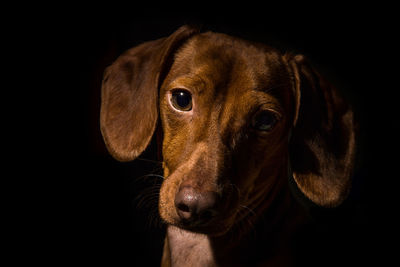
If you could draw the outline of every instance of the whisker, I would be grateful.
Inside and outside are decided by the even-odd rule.
[[[243,208],[249,211],[253,216],[257,216],[257,214],[253,211],[255,210],[253,210],[248,207],[244,205],[239,205],[239,207]]]
[[[134,185],[146,182],[147,181],[152,181],[152,179],[154,183],[153,184],[161,183],[161,179],[163,180],[166,178],[163,175],[151,173],[149,174],[148,174],[132,179],[131,183]],[[151,178],[152,176],[153,178],[153,179]]]
[[[251,232],[251,234],[254,238],[256,237],[255,224],[254,220],[251,218],[257,217],[257,216],[256,212],[247,206],[243,205],[239,205],[237,211],[237,219],[234,226],[239,234],[234,236],[237,238],[241,238],[239,237],[243,235]]]
[[[159,191],[161,184],[157,184],[150,187],[144,189],[132,202],[136,207],[136,209],[140,210],[145,211],[146,217],[146,228],[150,229],[159,228],[159,230],[162,226],[162,221],[159,215],[158,211]]]
[[[159,198],[160,190],[162,182],[165,178],[162,174],[163,169],[160,162],[155,161],[141,158],[138,159],[141,160],[157,163],[152,169],[151,173],[143,175],[139,177],[132,178],[130,182],[130,186],[132,187],[132,192],[138,192],[132,195],[131,204],[133,208],[137,210],[141,210],[145,216],[143,219],[145,223],[145,227],[149,230],[155,229],[161,229],[163,226],[163,222],[159,214],[158,207]],[[139,188],[140,190],[138,193]]]
[[[160,178],[165,179],[163,175],[155,174],[146,174],[148,175],[139,176],[141,177],[137,178],[138,180],[148,177],[156,177]]]
[[[155,202],[159,203],[158,202],[158,196],[146,196],[148,197],[143,197],[138,200],[136,204],[136,208],[139,209],[145,209],[152,208],[156,204]]]
[[[157,184],[147,188],[143,190],[142,191],[142,192],[134,198],[132,202],[137,204],[137,208],[141,208],[142,204],[143,203],[147,201],[150,203],[156,201],[158,204],[159,193],[160,185],[157,185]],[[146,205],[147,206],[150,204]]]
[[[234,188],[238,193],[239,198],[241,194],[241,192],[240,190],[235,184],[231,183],[230,183],[231,187]]]

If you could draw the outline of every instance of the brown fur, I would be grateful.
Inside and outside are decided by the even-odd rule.
[[[303,56],[284,55],[270,47],[249,42],[223,34],[209,32],[201,33],[184,25],[169,37],[143,44],[128,51],[106,70],[102,91],[101,128],[107,146],[111,154],[117,159],[125,161],[135,159],[147,146],[155,130],[157,119],[161,121],[163,133],[162,153],[165,179],[160,190],[159,209],[160,216],[168,225],[163,261],[163,266],[226,266],[275,263],[279,266],[288,265],[286,252],[266,253],[260,258],[246,259],[246,253],[254,244],[255,240],[266,242],[261,235],[252,239],[249,235],[262,216],[267,216],[268,222],[262,227],[278,227],[281,235],[273,239],[278,249],[289,238],[291,231],[301,220],[299,209],[289,193],[287,178],[290,165],[297,186],[308,198],[318,205],[330,207],[339,205],[348,193],[354,158],[354,130],[352,112],[336,90],[325,81],[310,65]],[[178,214],[174,201],[181,187],[191,188],[202,197],[208,192],[215,192],[219,197],[215,207],[217,215],[204,225],[184,224]],[[259,109],[271,110],[279,119],[271,132],[260,132],[250,127],[251,119]],[[175,110],[170,104],[171,90],[179,88],[191,91],[193,104],[192,110],[185,112]]]

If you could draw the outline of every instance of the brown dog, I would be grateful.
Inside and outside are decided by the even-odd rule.
[[[349,190],[354,158],[355,143],[353,113],[334,88],[327,83],[308,63],[303,56],[283,55],[271,47],[212,32],[200,33],[191,27],[183,26],[170,36],[134,47],[119,57],[105,72],[102,90],[101,129],[106,144],[112,156],[121,161],[134,160],[148,145],[160,120],[163,135],[162,152],[165,179],[161,188],[159,202],[159,214],[168,226],[162,262],[162,266],[240,266],[276,264],[280,266],[290,265],[288,243],[292,232],[301,221],[302,210],[290,193],[288,178],[293,177],[296,185],[305,196],[318,205],[328,207],[337,206],[343,201]]]

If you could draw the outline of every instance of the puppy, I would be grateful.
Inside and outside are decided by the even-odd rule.
[[[291,193],[294,189],[318,206],[335,207],[345,199],[350,187],[355,151],[355,135],[352,110],[340,95],[308,62],[302,55],[283,54],[268,46],[243,40],[223,34],[210,32],[201,33],[195,28],[184,26],[168,37],[142,44],[127,51],[106,69],[102,86],[101,129],[107,149],[119,161],[131,161],[140,155],[149,143],[159,123],[162,130],[162,154],[164,178],[159,197],[159,213],[167,227],[162,266],[287,266],[291,264],[290,240],[297,227],[304,222],[304,210]]]

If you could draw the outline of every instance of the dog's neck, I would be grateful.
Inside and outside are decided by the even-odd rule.
[[[191,232],[172,226],[168,226],[167,231],[166,245],[164,249],[164,253],[168,250],[171,266],[244,266],[249,264],[248,260],[256,262],[274,261],[279,260],[281,266],[285,266],[278,257],[288,258],[281,250],[286,246],[285,242],[290,239],[290,235],[302,219],[302,215],[296,202],[291,195],[287,184],[280,188],[279,192],[274,196],[274,200],[267,209],[260,209],[255,211],[257,220],[250,221],[253,227],[247,227],[246,232],[234,227],[226,234],[222,236],[216,237]],[[260,244],[267,249],[263,251],[259,246]],[[245,259],[239,257],[242,255],[246,255]],[[278,248],[272,252],[270,248]]]
[[[171,266],[193,266],[191,267],[200,266],[217,266],[212,247],[211,241],[209,236],[202,234],[195,233],[184,230],[170,225],[167,229],[167,237],[166,242],[168,242],[168,246],[170,259]]]

